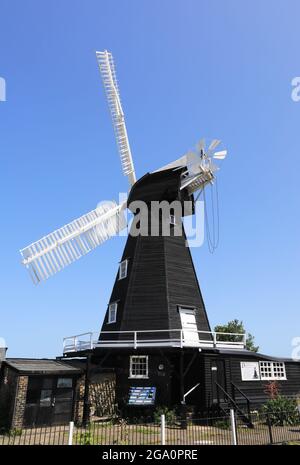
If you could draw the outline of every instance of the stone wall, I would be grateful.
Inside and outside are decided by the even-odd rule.
[[[14,408],[11,427],[18,429],[23,427],[23,423],[26,403],[27,390],[28,384],[28,376],[19,376],[18,378],[16,391]]]

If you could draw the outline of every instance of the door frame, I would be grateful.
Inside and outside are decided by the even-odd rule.
[[[181,315],[185,313],[185,312],[193,315],[195,320],[195,326],[196,328],[194,332],[192,331],[186,331],[191,335],[190,339],[189,336],[184,342],[185,346],[188,343],[195,343],[195,345],[199,345],[199,338],[198,327],[196,317],[196,308],[187,306],[180,305],[179,307],[178,305],[178,310],[180,319],[181,327],[181,328],[183,332],[183,335],[185,330],[183,326],[183,321]],[[194,338],[193,340],[193,336],[197,336]]]
[[[47,425],[51,426],[57,424],[64,424],[60,422],[56,423],[55,420],[55,408],[57,401],[57,393],[67,389],[72,389],[72,398],[70,398],[70,419],[73,419],[76,397],[76,382],[78,378],[77,376],[65,374],[47,374],[43,375],[39,374],[37,375],[30,375],[30,378],[35,378],[38,384],[34,389],[38,394],[35,402],[27,402],[27,393],[26,396],[26,400],[24,412],[24,420],[25,422],[26,407],[34,409],[34,417],[27,426],[40,426]],[[44,406],[41,405],[41,399],[42,391],[51,391],[50,405]],[[72,379],[72,387],[59,387],[57,386],[59,378],[65,378]],[[46,421],[39,421],[39,419],[45,417],[40,415],[44,409],[48,409],[48,413],[44,410]],[[46,378],[51,380],[47,386],[43,386],[43,382]]]
[[[227,389],[226,366],[226,360],[223,358],[213,358],[210,360],[211,382],[212,386],[211,390],[212,394],[212,403],[218,403],[224,401],[224,394],[215,384],[216,381],[227,393]],[[222,376],[222,380],[220,380],[220,376]],[[220,365],[223,367],[220,369]]]

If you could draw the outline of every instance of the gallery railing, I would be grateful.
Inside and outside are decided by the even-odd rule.
[[[63,341],[63,352],[66,353],[90,350],[97,348],[112,347],[128,347],[136,349],[142,347],[177,347],[181,348],[186,347],[213,348],[242,349],[246,347],[246,334],[202,331],[197,331],[193,329],[170,329],[166,330],[148,330],[126,331],[103,331],[99,333],[91,332],[65,337]]]

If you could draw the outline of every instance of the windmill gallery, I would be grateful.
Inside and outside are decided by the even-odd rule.
[[[226,150],[216,151],[221,141],[214,139],[206,150],[204,141],[200,141],[195,152],[191,152],[160,168],[137,179],[129,144],[112,55],[105,50],[96,54],[112,118],[123,171],[129,182],[128,198],[119,204],[113,201],[100,204],[97,208],[21,250],[22,262],[37,285],[128,227],[124,211],[132,212],[133,219],[100,332],[76,335],[64,338],[63,353],[55,359],[20,359],[6,358],[3,350],[0,377],[0,398],[5,399],[7,410],[7,424],[14,428],[33,425],[62,424],[73,420],[79,423],[88,423],[93,413],[99,416],[107,416],[116,411],[127,417],[151,416],[158,406],[180,409],[182,415],[206,415],[211,412],[220,413],[232,406],[242,417],[246,425],[251,425],[250,411],[258,407],[266,400],[265,383],[276,379],[283,394],[294,396],[300,393],[300,363],[289,359],[280,359],[248,351],[246,347],[246,335],[217,333],[211,329],[182,220],[195,214],[197,199],[214,180],[217,167],[212,160],[224,160],[227,154]]]

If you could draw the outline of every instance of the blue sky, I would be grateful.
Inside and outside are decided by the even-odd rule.
[[[300,104],[291,100],[291,79],[300,75],[299,30],[300,5],[298,1],[184,0],[98,0],[26,1],[0,0],[0,74],[7,82],[7,102],[0,102],[1,288],[0,336],[6,339],[10,356],[55,356],[61,354],[63,336],[100,328],[126,238],[115,238],[39,287],[34,287],[20,263],[19,249],[46,234],[94,208],[100,200],[117,198],[119,191],[125,192],[128,184],[121,171],[109,113],[96,63],[95,50],[109,49],[114,55],[131,145],[138,176],[157,168],[180,156],[202,137],[222,139],[230,152],[219,173],[220,217],[220,245],[213,256],[208,251],[207,244],[192,251],[199,280],[212,326],[235,318],[242,319],[264,353],[286,356],[291,355],[291,338],[300,336],[299,235]]]

